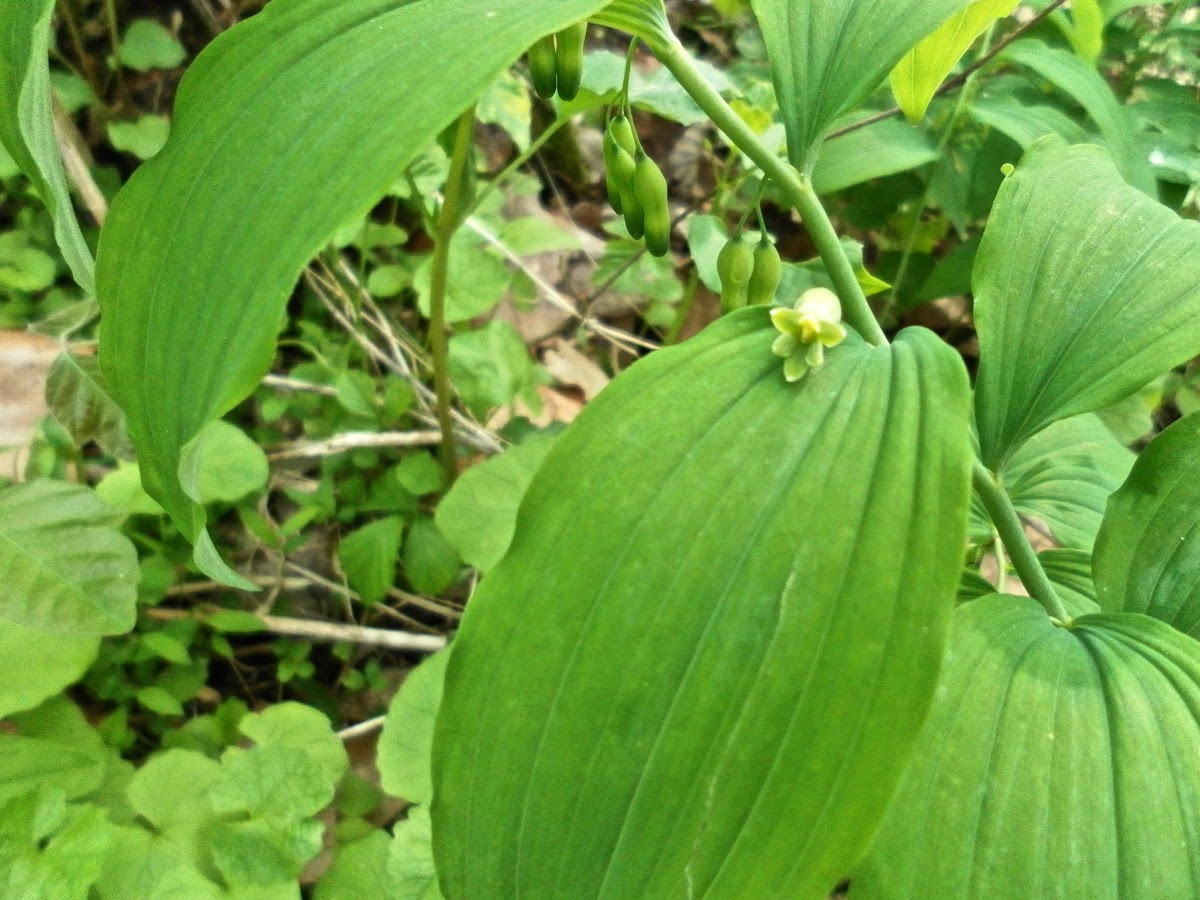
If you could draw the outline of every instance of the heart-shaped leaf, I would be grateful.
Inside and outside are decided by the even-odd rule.
[[[31,182],[51,212],[56,240],[78,284],[89,294],[95,294],[95,266],[91,252],[81,232],[70,198],[66,177],[55,136],[48,56],[55,0],[0,0],[0,142]]]
[[[434,746],[435,851],[447,896],[565,898],[699,896],[825,897],[862,851],[887,802],[926,710],[961,567],[970,454],[965,426],[966,384],[961,360],[929,331],[907,329],[890,348],[872,348],[853,336],[796,385],[786,383],[765,308],[726,317],[688,344],[653,354],[612,383],[557,442],[525,495],[512,548],[473,596],[451,656]]]
[[[793,164],[806,174],[812,172],[822,140],[834,121],[864,100],[880,86],[905,53],[969,2],[965,0],[750,0],[760,25],[770,60],[779,103],[787,131],[789,155]]]
[[[1141,453],[1126,483],[1111,497],[1095,550],[1094,573],[1101,606],[1107,610],[1144,613],[1171,624],[1194,637],[1200,638],[1200,437],[1200,413],[1194,413],[1170,426]]]
[[[915,897],[962,900],[1182,898],[1200,896],[1200,644],[1155,619],[1131,613],[1085,616],[1066,629],[1053,624],[1035,600],[995,595],[968,603],[957,612],[936,701],[912,764],[868,857],[852,880],[851,900],[910,900]]]
[[[1183,261],[1200,258],[1200,223],[1186,221],[1123,181],[1104,150],[1089,146],[1069,147],[1057,138],[1045,138],[1033,145],[1001,189],[979,251],[974,272],[975,313],[981,357],[977,388],[977,420],[983,460],[994,471],[1027,439],[1054,421],[1115,404],[1164,372],[1200,353],[1200,275]]]
[[[100,358],[107,380],[126,414],[147,488],[190,539],[198,540],[206,572],[228,581],[233,577],[201,535],[205,514],[184,492],[177,477],[182,449],[204,426],[250,394],[270,365],[285,305],[303,267],[341,225],[362,217],[420,152],[537,38],[588,15],[603,5],[602,0],[461,0],[450,2],[381,0],[274,0],[264,11],[216,39],[191,66],[180,87],[171,139],[161,153],[139,169],[114,202],[101,242],[98,277],[104,317]],[[455,65],[466,49],[470,48],[470,66]]]

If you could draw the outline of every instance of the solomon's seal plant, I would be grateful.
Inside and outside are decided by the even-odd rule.
[[[395,833],[337,853],[384,894],[470,900],[823,899],[848,877],[851,900],[1179,900],[1200,897],[1200,543],[1196,539],[1197,413],[1154,438],[1138,465],[1118,443],[1119,474],[1097,489],[1098,467],[1071,435],[1112,435],[1099,417],[1200,353],[1200,226],[1168,207],[1126,109],[1074,46],[1086,47],[1101,4],[1039,4],[1035,26],[1057,13],[1072,44],[1052,47],[1013,28],[1002,46],[991,26],[1015,4],[965,0],[750,0],[765,46],[781,128],[745,115],[733,83],[711,77],[673,32],[660,0],[274,0],[204,51],[180,85],[171,140],[119,192],[101,234],[94,282],[103,317],[98,365],[136,448],[142,484],[213,581],[254,591],[214,543],[200,465],[214,423],[254,392],[270,369],[296,280],[345,223],[367,214],[442,136],[446,158],[424,306],[405,317],[427,330],[445,482],[460,471],[447,341],[475,315],[449,312],[451,263],[471,246],[458,229],[485,230],[472,189],[477,102],[524,53],[536,92],[579,102],[603,130],[607,194],[633,240],[666,255],[673,235],[665,179],[634,129],[631,51],[622,84],[592,102],[580,82],[587,22],[630,35],[653,55],[741,168],[732,196],[756,181],[802,226],[818,260],[784,263],[759,212],[758,245],[738,226],[714,262],[724,314],[693,338],[633,360],[546,451],[521,500],[508,550],[494,548],[449,650],[418,671],[404,714],[425,710],[423,733],[386,732],[381,767],[415,805]],[[122,886],[183,865],[185,896],[225,896],[234,878],[261,879],[237,896],[296,897],[299,868],[321,848],[319,814],[343,784],[346,753],[323,719],[291,708],[249,716],[219,759],[175,748],[131,774],[74,758],[69,793],[22,789],[28,770],[1,781],[3,829],[27,859],[92,832],[131,852]],[[864,294],[862,248],[840,236],[820,196],[843,183],[856,142],[900,127],[907,156],[937,166],[965,112],[1017,134],[1021,160],[1006,178],[982,150],[971,163],[996,193],[969,269],[979,361],[973,380],[959,352],[932,330],[880,321]],[[0,491],[0,569],[9,575],[0,617],[10,628],[94,647],[136,620],[135,554],[86,487]],[[0,18],[17,49],[0,62],[5,108],[0,140],[48,203],[85,290],[92,262],[74,224],[55,144],[45,60],[52,3],[0,0]],[[1084,87],[1095,134],[1055,109],[1017,119],[1003,98],[974,91],[971,76],[990,63],[1036,72],[1039,105],[1049,83]],[[0,733],[27,760],[65,735],[95,734],[65,697],[33,715],[27,698],[58,686],[15,702],[20,734]],[[893,74],[904,107],[914,118],[931,108],[939,139],[864,108]],[[985,42],[951,107],[937,92],[972,39]],[[940,192],[950,167],[928,173],[929,196],[969,221],[970,191]],[[1040,504],[1039,490],[1057,478],[1093,502]],[[1067,545],[1038,553],[1029,536],[1035,517]],[[402,523],[387,520],[364,537],[398,551]],[[63,547],[99,535],[103,553],[86,558]],[[999,562],[996,583],[975,571],[983,547]],[[281,859],[286,879],[266,885],[259,862]],[[393,759],[423,747],[407,771]]]

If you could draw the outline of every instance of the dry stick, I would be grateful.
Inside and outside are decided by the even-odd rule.
[[[86,142],[56,96],[53,99],[53,123],[57,146],[69,181],[97,226],[103,226],[108,214],[108,201],[93,178],[88,164]]]
[[[407,431],[403,432],[345,432],[320,441],[300,441],[285,446],[268,454],[270,460],[300,458],[316,458],[338,454],[358,449],[406,448],[438,446],[441,440],[441,431]]]
[[[936,97],[962,86],[971,75],[991,62],[1009,46],[1065,4],[1067,0],[1055,0],[1048,7],[1017,28],[998,43],[989,51],[957,75],[943,83],[935,92]],[[826,140],[830,140],[902,114],[901,107],[895,107],[852,123],[827,135]]]
[[[586,313],[581,313],[572,302],[533,270],[484,223],[472,217],[467,219],[466,225],[488,243],[495,247],[525,274],[556,308],[580,320],[581,327],[603,338],[623,350],[634,352],[639,348],[654,350],[658,345],[617,328],[603,324]]]
[[[370,735],[382,728],[387,716],[378,716],[357,724],[347,727],[336,732],[338,738],[344,742],[349,742]]]
[[[304,638],[315,642],[330,643],[343,642],[392,650],[434,653],[444,648],[448,640],[440,635],[422,635],[399,631],[259,614],[252,614],[261,622],[266,630],[279,635]],[[184,610],[161,609],[148,609],[145,613],[148,617],[161,620],[174,620],[197,617],[192,613]]]
[[[410,381],[419,399],[430,402],[433,398],[433,392],[413,376],[411,372],[391,358],[358,330],[333,302],[319,277],[309,269],[305,277],[309,286],[338,324],[382,367]],[[501,452],[505,445],[494,435],[455,409],[452,415],[458,429],[458,436],[465,443],[483,453],[492,454]],[[429,424],[437,424],[434,417],[419,413],[417,417]]]

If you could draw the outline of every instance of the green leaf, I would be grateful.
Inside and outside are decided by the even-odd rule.
[[[750,0],[763,33],[787,133],[789,156],[796,167],[811,174],[822,140],[834,121],[864,101],[887,77],[906,52],[967,4],[968,0]]]
[[[240,721],[239,730],[261,748],[286,747],[301,750],[318,763],[331,783],[337,783],[347,771],[348,759],[344,745],[334,732],[327,716],[311,706],[290,701],[272,705],[261,712],[247,715]]]
[[[1041,520],[1062,546],[1091,552],[1111,493],[1121,486],[1134,463],[1135,455],[1119,443],[1097,416],[1087,414],[1059,422],[1047,428],[1022,446],[1004,466],[1000,475],[1019,513]]]
[[[100,500],[125,514],[159,515],[163,514],[163,509],[143,488],[139,466],[135,463],[128,463],[122,461],[96,485],[96,493]]]
[[[317,884],[315,895],[316,900],[359,900],[365,896],[385,900],[443,900],[436,881],[431,842],[431,824],[428,811],[414,807],[409,810],[406,818],[395,826],[395,836],[389,839],[385,831],[377,831],[362,840],[338,849],[332,866]]]
[[[448,323],[463,322],[488,313],[502,300],[513,280],[513,275],[507,265],[481,244],[477,236],[466,230],[460,230],[452,240],[447,278],[446,315]],[[432,258],[428,257],[413,274],[413,283],[418,293],[418,309],[427,319],[430,315],[432,267]]]
[[[428,804],[432,797],[431,765],[434,725],[441,703],[449,649],[435,654],[410,671],[390,704],[378,745],[377,765],[383,789],[390,795],[418,804]]]
[[[1096,545],[1094,567],[1100,603],[1105,610],[1143,613],[1166,622],[1183,632],[1200,639],[1200,518],[1200,413],[1194,413],[1167,428],[1141,453],[1127,481],[1111,498]]]
[[[140,689],[135,694],[137,702],[146,709],[163,716],[174,717],[184,716],[185,712],[179,700],[167,689],[158,685],[151,685]]]
[[[101,639],[95,635],[53,634],[0,621],[0,694],[0,718],[32,708],[78,681],[97,656]]]
[[[130,459],[132,453],[125,425],[124,413],[112,398],[96,359],[64,351],[54,362],[48,375],[46,387],[46,398],[50,411],[69,433],[78,447],[93,442],[108,455]]]
[[[433,596],[440,594],[449,588],[457,578],[462,568],[462,561],[453,545],[447,541],[432,518],[422,516],[413,521],[403,550],[404,573],[411,586],[420,593]]]
[[[463,473],[437,507],[435,518],[438,527],[466,563],[486,573],[502,559],[512,541],[520,503],[535,473],[554,443],[556,435],[538,434]]]
[[[1092,556],[1088,552],[1066,548],[1056,548],[1041,552],[1038,557],[1047,575],[1071,616],[1082,616],[1100,612],[1095,585],[1092,576]]]
[[[367,603],[376,603],[382,600],[394,584],[396,567],[401,547],[405,521],[399,516],[391,516],[368,524],[344,536],[338,545],[338,561],[351,587]]]
[[[455,335],[450,339],[449,356],[449,370],[454,385],[466,405],[482,417],[494,408],[510,404],[517,396],[535,389],[538,382],[537,367],[531,358],[522,337],[512,325],[502,320],[493,320],[481,328]]]
[[[1098,127],[1122,174],[1129,183],[1153,197],[1158,195],[1152,170],[1137,138],[1137,125],[1131,113],[1117,98],[1104,78],[1090,65],[1066,49],[1051,47],[1038,40],[1020,40],[1004,50],[1004,58],[1029,68],[1053,84],[1081,105]]]
[[[765,307],[728,315],[687,344],[653,353],[616,379],[559,439],[526,494],[513,547],[475,592],[454,645],[435,740],[433,813],[439,874],[449,896],[611,897],[722,896],[824,898],[864,849],[892,793],[928,707],[962,564],[969,462],[967,383],[960,358],[929,331],[908,328],[891,347],[871,348],[853,336],[798,385],[785,382]]]
[[[265,489],[269,476],[269,463],[263,450],[240,429],[224,420],[215,420],[204,427],[198,435],[183,448],[180,464],[180,480],[184,490],[193,501],[202,505],[215,502],[233,503],[252,493],[257,493]]]
[[[115,397],[124,409],[149,492],[163,505],[187,538],[198,541],[206,519],[178,482],[181,450],[204,427],[253,391],[269,368],[286,304],[301,271],[342,223],[362,218],[422,150],[540,36],[554,32],[600,8],[603,0],[458,0],[451,9],[440,3],[387,0],[275,0],[262,12],[226,32],[197,57],[180,84],[171,139],[163,152],[137,171],[114,202],[102,236],[98,273],[104,318],[99,358]],[[467,45],[473,52],[471,66],[417,64],[457,59]],[[205,560],[220,563],[214,550]]]
[[[831,193],[869,180],[921,167],[938,158],[937,149],[927,135],[905,122],[891,119],[852,132],[829,141],[815,167],[812,177],[814,188],[821,194]]]
[[[228,900],[226,893],[202,874],[188,848],[137,826],[116,828],[111,850],[105,860],[96,889],[101,900],[127,900],[132,897],[144,900]]]
[[[1031,104],[1009,94],[999,92],[993,95],[985,94],[974,99],[969,108],[970,115],[981,124],[995,129],[1011,139],[1025,149],[1048,135],[1057,135],[1070,144],[1094,142],[1083,127],[1059,108],[1043,104]]]
[[[1091,65],[1095,65],[1103,48],[1103,34],[1105,23],[1105,17],[1099,0],[1073,0],[1071,7],[1072,28],[1069,35],[1072,45],[1080,57]]]
[[[294,884],[305,863],[322,849],[323,825],[317,821],[267,817],[240,821],[221,822],[207,834],[214,862],[227,883],[253,888],[282,885],[290,887],[285,896],[295,897],[298,893]],[[249,897],[263,896],[251,890]]]
[[[57,267],[54,258],[31,243],[29,233],[22,231],[13,231],[0,234],[0,286],[28,293],[43,291],[53,285],[56,279]]]
[[[171,129],[171,122],[166,116],[146,114],[133,121],[112,121],[105,127],[109,140],[115,150],[129,153],[143,160],[148,160],[157,155],[167,143]]]
[[[169,837],[177,844],[186,845],[192,842],[214,813],[209,793],[221,778],[221,767],[219,763],[195,751],[174,749],[157,754],[137,770],[127,788],[127,796],[134,810],[154,827],[157,832]]]
[[[1200,768],[1194,764],[1200,733],[1200,644],[1156,620],[1133,614],[1086,615],[1067,629],[1055,626],[1034,600],[996,595],[969,603],[958,611],[938,695],[912,765],[868,857],[852,880],[851,900],[908,900],[920,896],[949,900],[1012,900],[1049,897],[1109,900],[1194,897],[1200,891]]]
[[[54,130],[48,55],[55,4],[52,0],[0,0],[0,142],[30,180],[50,211],[54,222],[55,238],[78,284],[89,294],[95,294],[95,265],[74,213],[64,169],[58,151]]]
[[[430,453],[422,452],[408,455],[392,470],[401,487],[413,495],[419,497],[435,493],[443,489],[446,483],[445,471],[438,462]]]
[[[1184,220],[1123,182],[1107,155],[1097,147],[1069,147],[1049,137],[1034,145],[1001,189],[979,251],[974,274],[975,312],[981,359],[977,387],[977,420],[984,463],[994,469],[1028,438],[1056,420],[1106,407],[1132,394],[1155,377],[1200,353],[1200,280],[1180,261],[1200,257],[1200,224]]]
[[[133,21],[129,26],[117,50],[118,59],[124,66],[144,73],[154,69],[172,69],[182,64],[186,57],[186,51],[177,38],[158,22],[152,19],[140,18]]]
[[[247,813],[255,817],[277,817],[299,819],[314,815],[330,803],[334,795],[334,784],[324,763],[301,749],[289,746],[273,745],[248,749],[229,748],[222,756],[221,775],[212,786],[208,795],[217,813]]]
[[[0,883],[4,884],[6,896],[26,900],[85,900],[90,896],[89,888],[100,875],[115,831],[102,808],[93,805],[68,807],[63,805],[61,795],[47,790],[28,795],[6,806],[0,821]]]
[[[135,623],[136,588],[139,575],[135,548],[116,528],[124,516],[100,501],[90,489],[59,482],[35,481],[0,490],[0,582],[5,586],[0,602],[0,619],[21,626],[67,635],[113,635],[128,632]]]
[[[1008,16],[1019,6],[1020,0],[975,0],[966,7],[945,21],[939,28],[909,51],[891,73],[890,84],[897,103],[912,122],[920,122],[937,90],[972,44],[997,20]]]

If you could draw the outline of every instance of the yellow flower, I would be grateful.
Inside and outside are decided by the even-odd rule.
[[[770,313],[773,324],[780,334],[772,346],[773,354],[784,358],[784,377],[790,382],[799,381],[811,369],[824,364],[825,349],[834,347],[845,339],[847,332],[841,323],[842,309],[837,295],[825,288],[813,288],[801,295],[793,308],[775,308]]]

